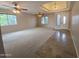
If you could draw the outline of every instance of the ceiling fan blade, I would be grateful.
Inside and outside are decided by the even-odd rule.
[[[27,11],[28,9],[21,8],[21,10]]]
[[[24,13],[22,12],[27,13],[27,11],[23,11],[23,10],[19,12]]]
[[[14,8],[16,6],[12,6],[4,5],[0,5],[6,7]]]
[[[12,9],[12,8],[4,6],[0,6],[0,9]]]
[[[16,7],[13,7],[5,5],[1,5],[0,8],[5,9],[14,9]]]

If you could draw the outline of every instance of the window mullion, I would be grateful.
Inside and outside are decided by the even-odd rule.
[[[7,25],[9,25],[8,14],[7,15]]]

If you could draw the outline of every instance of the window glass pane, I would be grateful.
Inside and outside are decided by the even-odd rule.
[[[42,19],[41,23],[44,24],[45,22],[44,21],[44,17],[42,17]]]
[[[43,17],[42,18],[41,23],[44,24],[48,24],[48,18],[49,17],[45,16]]]
[[[66,16],[63,16],[63,24],[66,24]]]
[[[16,20],[16,16],[14,15],[8,15],[8,23],[9,25],[13,25],[17,24]]]
[[[60,25],[61,20],[60,22],[61,19],[61,16],[59,15],[57,15],[57,25]]]
[[[48,17],[46,15],[45,20],[45,24],[48,24]]]
[[[0,25],[3,26],[8,25],[7,20],[7,15],[5,14],[0,14]]]
[[[13,25],[17,24],[16,20],[16,16],[14,15],[2,14],[0,14],[0,26],[2,26]]]

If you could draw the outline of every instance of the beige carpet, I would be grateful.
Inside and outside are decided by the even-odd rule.
[[[5,52],[7,57],[34,57],[32,56],[36,50],[38,50],[41,45],[45,43],[43,42],[46,42],[49,38],[50,36],[51,38],[51,34],[52,35],[54,31],[51,29],[40,28],[37,28],[33,29],[21,31],[11,33],[5,34],[2,35],[4,46]]]

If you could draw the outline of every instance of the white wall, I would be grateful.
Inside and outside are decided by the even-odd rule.
[[[26,14],[27,13],[23,13],[15,15],[17,16],[17,25],[2,26],[1,29],[2,33],[6,33],[13,32],[17,31],[24,30],[28,29],[33,28],[36,26],[36,19],[34,15]],[[8,13],[9,13],[9,12],[8,11]]]
[[[50,28],[55,28],[56,24],[56,21],[55,14],[50,14],[49,16],[48,14],[48,19],[49,19],[47,27]]]
[[[79,2],[75,2],[75,3],[72,10],[72,32],[74,40],[75,45],[77,49],[77,53],[79,58]]]

